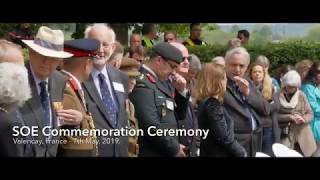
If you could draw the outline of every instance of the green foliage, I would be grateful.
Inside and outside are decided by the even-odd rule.
[[[308,33],[306,37],[305,38],[306,40],[311,41],[318,41],[319,43],[320,39],[320,25],[316,25],[312,27],[308,30]]]
[[[18,23],[0,23],[0,37],[4,37],[7,33],[15,29],[16,29],[16,27],[20,24]],[[35,35],[38,29],[42,24],[40,23],[32,23],[31,26],[32,31]]]
[[[83,38],[84,37],[84,33],[86,26],[90,23],[76,23],[76,31],[70,36],[75,39]]]
[[[168,31],[172,31],[176,32],[179,36],[180,37],[185,37],[189,35],[189,24],[187,23],[181,23],[177,24],[171,23],[160,23],[159,26],[159,31],[162,32]]]
[[[29,60],[29,52],[27,48],[23,48],[22,50],[23,56],[25,61]]]
[[[231,33],[223,31],[219,29],[216,30],[212,32],[203,32],[203,36],[207,38],[204,38],[204,40],[209,44],[215,44],[226,45],[230,39],[234,38],[235,36]]]
[[[216,45],[200,46],[196,46],[190,47],[192,46],[187,46],[188,50],[189,50],[189,54],[194,54],[199,57],[199,59],[203,62],[207,62],[211,61],[214,57],[219,56],[224,56],[224,54],[226,50],[226,46],[218,44],[214,44]]]
[[[277,68],[284,64],[289,64],[293,65],[299,61],[304,60],[302,59],[319,60],[320,58],[320,44],[318,43],[303,41],[288,41],[290,42],[276,43],[269,43],[257,45],[251,44],[245,47],[251,55],[251,62],[253,62],[255,58],[259,55],[265,55],[270,61],[270,71],[274,73]],[[190,53],[196,54],[202,62],[208,62],[216,56],[224,56],[227,49],[226,45],[215,44],[215,45],[206,46],[202,46],[188,47]]]

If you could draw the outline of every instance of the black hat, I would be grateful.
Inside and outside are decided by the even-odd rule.
[[[97,53],[97,51],[100,47],[100,43],[98,40],[94,39],[78,39],[74,40],[69,40],[64,42],[64,51],[73,54],[73,57],[92,57],[96,55]]]
[[[154,51],[157,55],[161,56],[167,60],[170,60],[174,61],[179,64],[183,61],[183,56],[180,50],[168,43],[162,43],[164,42],[160,43],[159,43],[153,46],[152,51]]]

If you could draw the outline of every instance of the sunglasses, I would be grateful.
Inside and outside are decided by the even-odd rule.
[[[189,62],[191,61],[192,57],[190,56],[186,56],[188,57],[183,57],[183,60],[187,59]]]

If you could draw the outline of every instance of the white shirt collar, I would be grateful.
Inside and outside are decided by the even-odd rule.
[[[94,67],[91,73],[91,74],[93,77],[94,78],[98,78],[98,76],[101,72],[108,80],[108,74],[107,73],[106,66],[104,66],[101,71],[95,68]]]
[[[37,77],[34,72],[32,66],[30,62],[30,69],[34,80],[37,88],[38,93],[40,96],[41,90],[41,89],[39,85],[40,82],[45,81],[46,82],[47,92],[48,90],[48,77],[46,80],[42,80]]]

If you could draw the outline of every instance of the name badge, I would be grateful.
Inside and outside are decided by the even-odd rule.
[[[166,100],[166,104],[167,108],[173,111],[174,109],[174,103],[172,101]]]
[[[124,93],[124,89],[123,84],[117,82],[113,82],[114,89],[117,91],[122,92]]]

